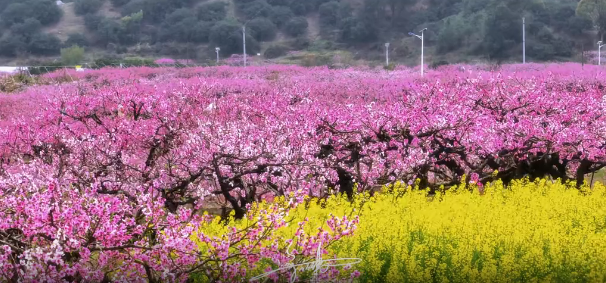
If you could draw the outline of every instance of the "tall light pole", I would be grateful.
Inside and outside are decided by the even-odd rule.
[[[220,48],[218,47],[215,48],[216,54],[216,62],[218,66],[219,63],[219,54]]]
[[[246,24],[244,24],[242,28],[243,34],[243,53],[244,67],[246,67],[247,60],[246,47]]]
[[[596,44],[598,44],[598,65],[601,65],[601,49],[604,45],[605,46],[602,41],[600,41]]]
[[[386,66],[389,66],[389,49],[390,43],[385,43],[386,53]]]
[[[424,31],[428,29],[426,28],[425,28],[420,31],[421,35],[420,36],[412,32],[409,32],[409,35],[414,36],[420,39],[421,39],[422,46],[421,47],[421,76],[424,76]]]
[[[525,65],[526,61],[526,45],[525,26],[525,17],[523,17],[523,62]]]

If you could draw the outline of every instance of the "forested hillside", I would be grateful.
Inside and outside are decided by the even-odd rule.
[[[197,62],[213,62],[216,55],[214,47],[220,47],[222,58],[242,51],[242,24],[247,25],[247,52],[251,54],[261,53],[267,59],[282,58],[290,51],[303,51],[315,54],[331,54],[337,52],[345,59],[355,60],[383,61],[384,43],[389,41],[392,61],[411,64],[418,61],[420,41],[406,34],[425,28],[427,63],[487,61],[521,61],[522,17],[526,18],[528,61],[580,60],[581,51],[596,49],[595,43],[601,35],[601,23],[606,17],[606,1],[600,0],[563,0],[304,0],[80,0],[57,2],[53,0],[0,0],[0,54],[3,62],[23,62],[58,59],[62,49],[74,46],[84,47],[84,55],[69,62],[93,60],[102,57],[167,57],[193,60]],[[320,56],[312,64],[327,63]],[[63,52],[65,58],[71,49]]]

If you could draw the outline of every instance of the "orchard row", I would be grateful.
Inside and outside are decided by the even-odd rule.
[[[606,126],[603,72],[594,66],[562,65],[509,65],[497,72],[469,66],[444,67],[419,78],[415,70],[402,69],[397,71],[308,69],[296,67],[279,67],[168,69],[137,68],[46,74],[41,85],[29,87],[23,93],[0,96],[0,247],[0,278],[65,279],[69,281],[144,278],[163,281],[184,280],[193,272],[201,272],[214,280],[235,280],[249,276],[259,262],[267,258],[279,265],[293,260],[280,244],[281,238],[272,236],[273,228],[285,225],[288,209],[303,200],[303,196],[323,198],[340,191],[352,199],[356,192],[377,190],[396,181],[415,182],[434,191],[459,184],[465,174],[479,184],[501,179],[507,184],[514,179],[548,177],[582,183],[586,175],[606,165]],[[232,210],[235,219],[247,219],[256,202],[282,196],[290,198],[291,204],[262,211],[243,231],[235,229],[219,239],[193,232],[207,221],[198,212],[213,207]],[[333,218],[330,229],[312,233],[298,233],[296,241],[300,257],[314,257],[317,249],[351,233],[358,220]],[[208,245],[208,253],[196,252],[199,241]],[[243,259],[237,264],[218,264],[231,257]],[[344,276],[335,270],[334,277]]]

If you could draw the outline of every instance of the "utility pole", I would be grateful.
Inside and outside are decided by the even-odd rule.
[[[526,62],[526,44],[525,27],[525,17],[523,17],[523,64],[527,63]]]
[[[219,63],[219,54],[220,48],[218,47],[216,47],[216,62],[218,66]]]
[[[421,35],[420,36],[412,32],[409,32],[409,35],[414,36],[420,39],[422,43],[421,50],[421,75],[423,78],[424,74],[424,31],[428,29],[426,28],[425,28],[420,31]]]
[[[244,67],[246,67],[247,62],[246,45],[246,25],[243,25],[242,29],[243,33],[243,53]]]
[[[385,43],[386,51],[386,66],[389,66],[389,49],[390,43]]]
[[[582,48],[581,57],[582,68],[584,68],[585,59],[584,54],[585,56],[584,49],[584,43],[581,43],[581,50]]]
[[[600,67],[601,63],[601,49],[604,45],[605,46],[602,41],[600,41],[596,44],[598,44],[598,64]]]

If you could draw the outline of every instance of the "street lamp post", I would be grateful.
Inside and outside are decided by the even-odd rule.
[[[386,53],[386,66],[389,66],[389,49],[390,43],[385,43]]]
[[[523,64],[527,63],[526,62],[526,41],[525,24],[525,17],[523,17]]]
[[[243,53],[244,67],[246,67],[247,62],[246,45],[246,24],[244,24],[242,28],[243,34]]]
[[[218,66],[219,63],[219,56],[220,48],[218,47],[215,48],[216,54],[216,62]]]
[[[409,35],[414,36],[420,39],[422,44],[421,49],[421,76],[424,76],[424,31],[428,29],[426,28],[425,28],[420,31],[421,35],[418,35],[412,32],[409,32]]]
[[[596,44],[598,44],[598,65],[601,65],[601,48],[606,45],[601,41],[600,41]]]

